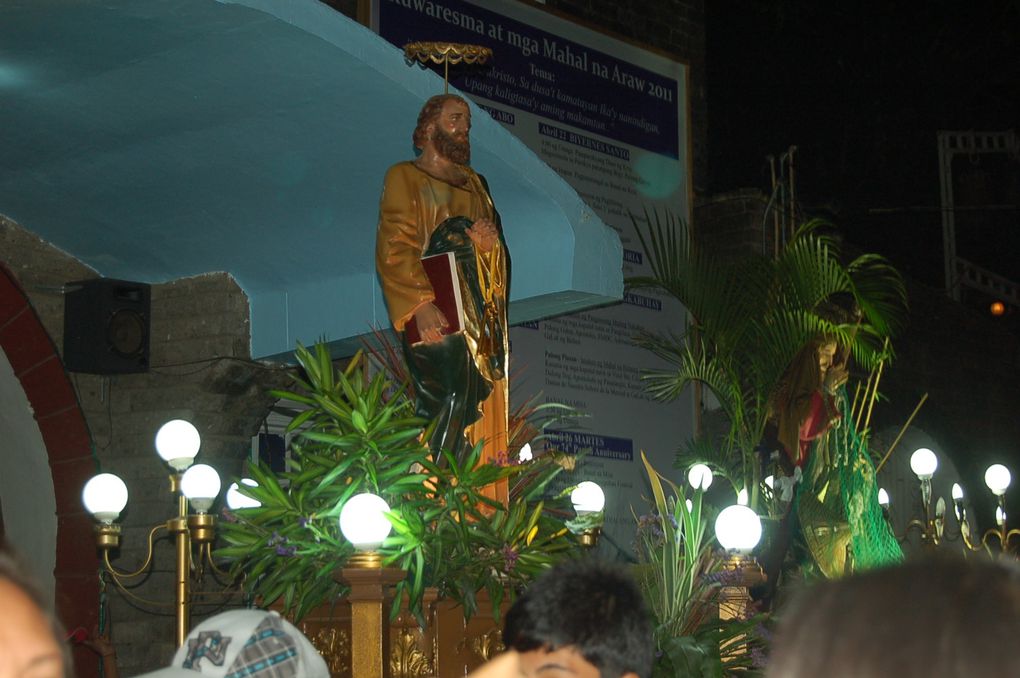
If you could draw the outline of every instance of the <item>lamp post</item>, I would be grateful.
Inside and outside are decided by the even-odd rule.
[[[601,487],[593,481],[582,481],[571,491],[570,498],[576,514],[579,525],[579,537],[581,545],[587,548],[593,548],[597,546],[604,517],[605,495]]]
[[[720,596],[720,619],[746,618],[751,604],[749,589],[765,582],[765,575],[757,562],[750,554],[760,541],[762,534],[762,523],[757,513],[745,505],[736,504],[723,509],[716,518],[715,527],[716,538],[720,545],[729,554],[723,569],[731,573],[729,585],[723,586]]]
[[[944,501],[940,496],[934,515],[931,513],[932,478],[938,466],[938,459],[934,452],[927,448],[918,448],[910,457],[910,468],[917,478],[920,484],[923,515],[923,521],[913,520],[908,524],[908,531],[912,526],[920,528],[923,543],[936,547],[941,541],[944,533],[944,516],[945,506]]]
[[[349,566],[342,568],[336,576],[351,588],[347,598],[351,606],[351,636],[352,678],[377,678],[391,675],[389,626],[385,614],[393,587],[407,575],[403,569],[383,567],[381,556],[377,551],[393,527],[385,515],[391,509],[381,497],[366,492],[349,498],[339,514],[340,531],[358,552],[348,560]]]
[[[200,435],[193,425],[184,420],[173,420],[161,426],[155,438],[155,446],[159,455],[170,467],[170,490],[177,498],[177,514],[149,531],[147,556],[141,567],[131,572],[119,570],[110,561],[110,551],[119,547],[121,528],[115,522],[127,504],[128,490],[123,481],[112,473],[102,473],[89,480],[83,489],[83,503],[96,520],[96,547],[102,551],[103,566],[120,590],[128,592],[122,580],[141,576],[149,572],[153,563],[154,541],[160,529],[174,536],[176,560],[175,573],[175,639],[178,646],[183,644],[189,629],[192,572],[194,563],[194,577],[201,580],[204,560],[219,573],[211,557],[211,545],[215,538],[215,518],[208,513],[220,489],[219,475],[212,467],[202,464],[192,465],[201,445]],[[192,552],[192,542],[198,545],[197,558]],[[188,513],[189,500],[195,514]],[[149,604],[158,606],[162,603],[145,600]]]

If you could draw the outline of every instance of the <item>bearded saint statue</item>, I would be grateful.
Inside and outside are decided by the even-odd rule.
[[[511,263],[499,220],[485,180],[469,167],[471,114],[466,101],[454,94],[430,97],[420,112],[412,140],[421,153],[415,160],[400,162],[387,170],[381,199],[376,248],[376,264],[392,325],[399,335],[415,393],[417,415],[436,423],[427,441],[436,459],[445,448],[461,461],[475,444],[483,443],[482,462],[506,458],[508,442],[507,317]],[[436,294],[420,259],[445,252],[454,253],[463,308],[462,330],[449,333],[452,323],[435,304]],[[486,490],[491,498],[507,502],[505,481]],[[412,344],[405,329],[413,321],[420,339]]]

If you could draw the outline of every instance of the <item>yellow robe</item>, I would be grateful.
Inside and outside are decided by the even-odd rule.
[[[481,180],[472,170],[464,167],[469,179],[464,186],[455,186],[429,175],[410,162],[402,162],[391,167],[386,174],[380,205],[380,216],[377,235],[376,264],[393,327],[400,333],[419,307],[434,300],[435,296],[420,261],[432,234],[438,226],[451,217],[465,217],[473,221],[484,218],[497,221],[497,216],[490,197]],[[483,347],[479,346],[481,318],[473,317],[469,308],[464,337],[480,374],[492,385],[492,392],[480,405],[480,418],[464,431],[472,445],[484,439],[483,462],[506,457],[508,444],[508,392],[506,358],[498,374],[494,374]],[[493,272],[487,277],[492,286],[493,299],[504,324],[502,355],[507,357],[506,334],[507,268],[506,253],[498,242],[492,260]],[[506,487],[504,483],[487,494],[506,503]]]

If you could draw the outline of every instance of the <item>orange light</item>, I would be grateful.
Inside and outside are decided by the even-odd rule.
[[[1002,316],[1005,312],[1005,305],[1000,301],[995,301],[990,305],[989,309],[990,313],[994,316]]]

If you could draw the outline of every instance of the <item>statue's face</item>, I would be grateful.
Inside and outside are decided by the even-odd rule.
[[[831,367],[837,350],[837,346],[835,342],[827,342],[820,345],[818,349],[818,354],[820,373],[823,378]]]
[[[466,104],[455,100],[450,100],[445,103],[432,126],[431,140],[437,151],[444,157],[459,164],[468,164],[470,160],[470,146],[469,135],[471,124],[471,114]]]

